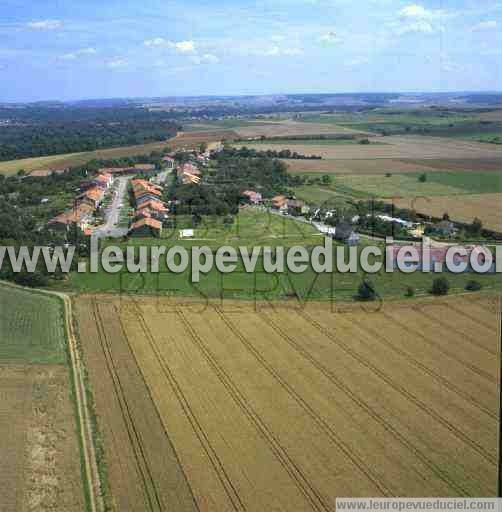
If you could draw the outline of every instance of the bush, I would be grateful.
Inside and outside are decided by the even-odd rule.
[[[439,296],[443,296],[448,294],[450,286],[448,280],[444,277],[440,277],[435,279],[434,280],[432,286],[431,293],[434,295]]]
[[[424,173],[420,175],[418,179],[419,182],[424,183],[427,181],[427,175]]]
[[[410,297],[410,298],[414,296],[415,295],[415,291],[413,287],[409,286],[406,287],[405,295],[406,297]]]
[[[362,301],[372,301],[376,299],[377,295],[376,291],[373,284],[367,280],[363,280],[360,284],[357,292],[356,299]]]
[[[478,291],[482,289],[482,285],[478,282],[479,281],[471,280],[467,282],[465,286],[465,290],[470,291]]]

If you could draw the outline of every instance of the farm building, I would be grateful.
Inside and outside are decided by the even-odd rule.
[[[272,198],[272,207],[279,210],[282,210],[287,208],[287,197],[283,195],[279,195]]]
[[[165,206],[163,202],[156,200],[151,200],[151,199],[141,204],[138,209],[139,210],[146,208],[153,211],[160,213],[167,213],[169,209]]]
[[[72,225],[76,224],[79,229],[83,231],[89,227],[93,217],[92,215],[94,210],[92,207],[86,204],[80,204],[75,208],[62,213],[51,219],[48,223],[48,228],[55,231],[66,232],[69,230]]]
[[[162,230],[162,223],[158,220],[151,218],[143,218],[133,223],[130,228],[129,233],[130,236],[148,237],[152,236],[156,237],[160,237]]]
[[[263,200],[262,198],[262,194],[258,192],[249,190],[242,192],[242,196],[247,199],[250,204],[261,204]]]
[[[343,242],[349,245],[357,245],[360,240],[360,236],[354,231],[351,223],[345,220],[340,220],[336,225],[333,237],[335,240]]]
[[[174,169],[175,167],[175,159],[169,156],[166,156],[162,158],[163,165],[168,169]]]
[[[177,176],[178,180],[183,184],[199,184],[201,180],[201,172],[194,164],[190,163],[186,163],[178,167],[177,172]]]
[[[134,165],[134,169],[137,171],[149,173],[155,171],[155,169],[156,169],[154,164],[139,163]]]
[[[415,267],[419,270],[423,270],[426,265],[424,258],[424,250],[422,244],[410,244],[405,246],[401,245],[394,245],[387,248],[390,252],[392,260],[392,267],[397,269],[397,258],[400,250],[404,248],[415,248],[418,252],[418,262],[405,264],[409,267]],[[455,254],[453,260],[455,265],[467,263],[466,271],[472,271],[470,263],[471,257],[476,259],[481,266],[485,261],[485,254],[477,246],[463,246],[466,251],[466,255]],[[440,264],[445,268],[447,253],[451,246],[441,246],[439,247],[429,247],[428,254],[429,252],[430,269],[434,270],[435,264]],[[495,266],[494,263],[489,271],[494,271]]]
[[[87,190],[81,194],[76,197],[75,202],[76,205],[83,204],[87,204],[95,209],[97,208],[104,198],[105,193],[104,190],[99,187],[94,187]]]

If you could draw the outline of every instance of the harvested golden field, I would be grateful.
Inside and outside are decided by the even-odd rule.
[[[140,145],[98,150],[89,152],[74,153],[23,159],[0,162],[0,174],[15,174],[21,169],[26,172],[47,170],[52,169],[63,169],[68,167],[82,165],[93,159],[110,159],[137,155],[146,154],[166,148],[171,143],[168,141]]]
[[[335,496],[464,496],[495,495],[497,474],[497,315],[486,299],[459,299],[391,304],[371,313],[353,305],[333,311],[325,303],[301,309],[286,305],[256,309],[252,303],[184,304],[165,298],[83,297],[77,299],[78,324],[104,442],[112,501],[116,510],[291,511],[335,511]]]
[[[290,119],[282,121],[256,121],[256,126],[249,126],[250,122],[245,126],[235,128],[234,131],[241,137],[279,137],[305,135],[318,135],[322,134],[341,135],[348,135],[367,134],[367,132],[355,130],[346,127],[321,123],[306,123],[297,121]]]
[[[333,159],[329,160],[325,159],[319,160],[284,159],[290,173],[307,173],[312,172],[340,174],[357,174],[368,175],[372,174],[379,175],[389,173],[404,173],[431,172],[439,170],[425,165],[425,161],[418,163],[403,160],[381,159],[366,160],[362,159],[343,160]]]
[[[232,139],[237,137],[236,133],[228,130],[213,130],[215,131],[193,132],[181,132],[175,137],[165,141],[146,144],[98,150],[94,151],[57,155],[0,162],[0,174],[15,174],[21,169],[26,172],[37,171],[41,171],[53,169],[63,169],[68,167],[82,165],[93,159],[110,159],[144,154],[147,155],[154,151],[159,151],[169,147],[176,149],[184,147],[191,148],[195,147],[204,142],[209,143],[219,141],[226,138]]]
[[[256,144],[248,143],[244,145],[257,150],[274,150],[287,149],[308,155],[318,155],[329,160],[345,160],[360,159],[364,160],[379,159],[421,159],[479,159],[502,158],[502,146],[493,145],[470,141],[436,137],[414,136],[390,136],[383,138],[378,138],[386,144],[371,144],[367,145],[357,144],[317,144],[313,143],[284,145],[260,143]]]
[[[203,143],[219,142],[223,140],[232,140],[239,137],[234,130],[211,130],[207,131],[179,132],[177,136],[169,140],[170,147],[178,149],[183,147],[188,148],[194,148]]]
[[[69,379],[67,367],[60,365],[43,365],[18,366],[0,365],[0,376],[0,478],[2,488],[0,495],[0,511],[5,512],[81,512],[85,507],[80,468],[80,458],[73,410],[69,394]]]
[[[485,193],[483,194],[470,194],[439,196],[434,196],[421,199],[415,202],[415,208],[418,212],[434,217],[441,218],[444,213],[448,213],[451,219],[460,222],[471,223],[475,217],[479,218],[483,223],[483,227],[497,231],[502,232],[502,193]],[[396,206],[404,208],[410,208],[410,198],[395,199]]]

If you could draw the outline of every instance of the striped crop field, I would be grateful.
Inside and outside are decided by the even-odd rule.
[[[105,450],[110,500],[116,510],[237,511],[334,511],[336,496],[491,496],[496,492],[497,400],[498,350],[496,306],[487,298],[473,297],[386,304],[372,311],[349,305],[334,310],[324,303],[298,308],[286,303],[272,306],[239,302],[203,305],[162,298],[83,296],[76,300],[79,330]]]

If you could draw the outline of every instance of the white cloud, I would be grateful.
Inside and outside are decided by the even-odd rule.
[[[157,37],[152,39],[146,40],[144,41],[144,45],[148,47],[165,47],[169,45],[169,41],[165,39],[160,37]]]
[[[271,47],[259,52],[259,54],[269,57],[293,56],[297,56],[302,54],[302,51],[300,49],[292,48],[281,48],[278,46],[273,46]]]
[[[493,20],[487,20],[489,21],[484,21],[477,24],[473,26],[471,30],[474,31],[483,31],[496,29],[498,26],[497,22]]]
[[[33,21],[27,23],[27,27],[32,29],[43,30],[53,30],[62,27],[63,24],[61,20],[54,19],[52,20],[49,19],[45,20]]]
[[[357,57],[350,60],[346,63],[346,65],[352,67],[356,67],[364,65],[369,63],[369,59],[366,57]]]
[[[437,9],[433,10],[429,9],[417,4],[411,4],[402,8],[398,14],[398,20],[393,23],[391,27],[396,34],[401,35],[412,33],[432,34],[438,31],[442,30],[441,19],[447,15],[445,11]]]
[[[181,42],[172,43],[175,50],[180,53],[191,53],[195,52],[195,43],[192,41],[179,41]]]
[[[415,4],[411,4],[401,9],[400,14],[401,18],[416,19],[430,19],[432,15],[432,11],[429,11],[422,6]]]
[[[220,61],[218,57],[212,54],[204,54],[202,55],[197,55],[190,57],[190,59],[193,63],[198,65],[203,64],[216,64]]]
[[[194,42],[190,40],[175,42],[167,40],[161,37],[157,37],[152,39],[146,40],[144,41],[144,45],[148,47],[167,48],[173,49],[177,52],[187,54],[196,52],[196,46]]]
[[[340,43],[341,41],[340,37],[333,31],[331,31],[327,33],[320,36],[319,40],[323,45],[328,46]]]
[[[87,48],[81,49],[74,52],[69,53],[65,54],[60,57],[61,60],[75,60],[80,57],[92,55],[94,55],[98,52],[95,48],[89,47]]]
[[[117,58],[107,62],[107,67],[111,69],[122,69],[126,67],[127,67],[128,63],[125,59],[119,58]]]

